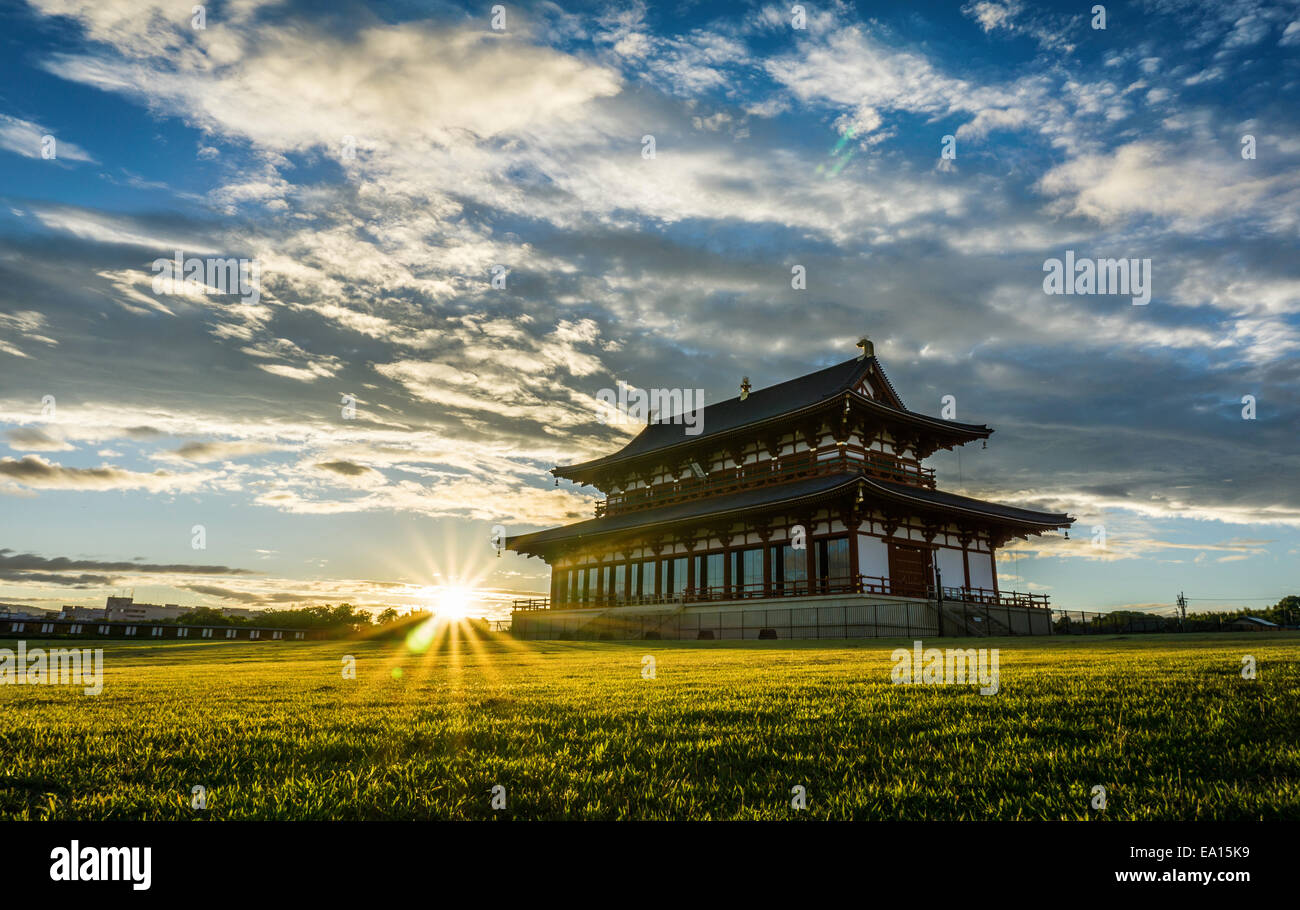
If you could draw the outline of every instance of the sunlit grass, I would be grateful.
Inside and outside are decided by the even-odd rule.
[[[94,698],[70,687],[0,685],[0,818],[489,818],[491,786],[507,788],[507,816],[525,818],[791,818],[790,787],[807,787],[807,817],[871,819],[1091,818],[1090,788],[1107,787],[1107,818],[1300,818],[1300,667],[1295,636],[1157,636],[1087,639],[937,640],[926,644],[1001,648],[1001,692],[984,698],[971,687],[892,686],[890,652],[904,642],[522,643],[435,618],[391,641],[106,643],[104,694]],[[199,783],[208,789],[208,810],[190,809],[190,788]],[[1241,679],[1241,657],[1249,652],[1258,660],[1258,679]],[[342,679],[343,655],[357,657],[358,680]],[[641,677],[644,654],[656,657],[656,679]]]

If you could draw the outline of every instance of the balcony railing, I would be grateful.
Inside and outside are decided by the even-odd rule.
[[[814,453],[805,453],[714,471],[703,478],[689,478],[613,494],[595,504],[596,517],[646,509],[720,495],[735,491],[835,473],[858,472],[892,481],[935,488],[935,473],[933,469],[876,452],[860,453],[837,452],[831,456],[818,458]]]
[[[869,594],[921,598],[937,600],[935,587],[891,583],[889,578],[860,575],[856,580],[848,576],[774,583],[687,588],[676,593],[625,596],[600,594],[578,601],[552,604],[550,598],[537,598],[514,600],[512,608],[517,611],[560,609],[607,608],[640,605],[701,603],[719,601],[853,594]],[[944,600],[992,606],[1007,606],[1049,609],[1049,596],[1017,592],[1000,592],[984,588],[947,587],[942,588]]]

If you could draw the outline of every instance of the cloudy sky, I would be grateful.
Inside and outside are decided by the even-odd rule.
[[[512,592],[545,590],[545,564],[491,550],[492,526],[517,533],[590,515],[591,491],[553,483],[548,468],[613,450],[629,435],[599,422],[594,394],[614,386],[703,388],[710,402],[733,396],[743,375],[760,387],[852,357],[866,332],[908,407],[935,414],[952,394],[959,419],[996,428],[988,447],[935,458],[943,488],[1079,516],[1074,532],[1012,547],[1000,565],[1002,587],[1042,592],[1071,609],[1167,604],[1183,589],[1197,606],[1259,605],[1300,587],[1300,255],[1300,4],[1180,0],[1106,3],[1104,30],[1087,2],[835,3],[774,4],[503,4],[383,3],[212,2],[196,14],[189,2],[34,0],[0,7],[0,602],[56,607],[133,589],[138,600],[216,605],[421,604],[439,584],[474,584],[491,611]],[[1045,294],[1044,261],[1065,256],[1151,260],[1151,297]],[[174,255],[255,262],[256,292],[174,294],[154,286]]]

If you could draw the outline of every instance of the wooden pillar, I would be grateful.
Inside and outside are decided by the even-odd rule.
[[[859,533],[862,522],[860,517],[854,516],[854,520],[847,525],[849,536],[848,534],[850,576],[849,580],[850,590],[854,593],[860,593],[861,583],[859,547]]]
[[[732,595],[732,588],[733,560],[729,528],[719,528],[716,533],[723,547],[724,564],[723,571],[723,597],[729,599]]]
[[[761,542],[763,558],[763,588],[762,597],[767,598],[772,596],[773,590],[773,570],[770,540],[773,532],[770,524],[764,523],[756,528]]]
[[[695,551],[698,545],[698,541],[692,533],[691,539],[685,540],[687,568],[687,576],[686,589],[692,593],[688,596],[693,599],[695,596],[696,582],[695,561]]]
[[[816,526],[812,513],[805,518],[806,566],[807,590],[809,594],[814,593],[817,585],[816,568],[816,556],[815,552],[816,544],[813,537]]]
[[[931,545],[927,550],[923,551],[928,561],[928,578],[926,582],[926,591],[934,589],[936,599],[942,602],[942,593],[939,589],[942,581],[941,573],[938,569],[938,549],[933,545],[933,541],[937,534],[937,528],[927,521],[923,528],[922,535],[925,543]]]
[[[661,556],[663,547],[662,542],[656,541],[650,547],[653,557],[651,561],[652,567],[652,592],[649,592],[653,598],[658,599],[662,594],[661,589],[662,561]]]
[[[884,538],[884,544],[886,551],[886,561],[885,576],[882,582],[882,593],[889,594],[894,594],[894,582],[895,550],[896,544],[894,536],[899,526],[899,519],[887,513],[883,516],[882,527]]]
[[[854,507],[840,509],[839,518],[846,531],[849,552],[848,579],[838,580],[839,584],[848,586],[849,591],[856,592],[859,586],[859,576],[858,533],[863,520],[860,512]],[[828,584],[835,584],[837,580],[832,580],[828,578]]]
[[[999,589],[997,575],[998,575],[996,563],[996,548],[991,533],[989,536],[989,547],[990,565],[993,588],[995,597],[999,596]]]

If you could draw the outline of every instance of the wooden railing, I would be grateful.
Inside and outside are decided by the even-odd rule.
[[[943,586],[943,600],[963,601],[970,603],[999,606],[1018,606],[1042,608],[1049,608],[1050,599],[1048,595],[1038,595],[1013,591],[1001,592],[992,589],[955,587]]]
[[[519,611],[557,609],[612,608],[626,606],[777,598],[851,594],[862,594],[937,599],[935,587],[892,584],[886,577],[859,575],[856,580],[848,576],[834,578],[804,579],[782,582],[688,588],[674,593],[639,595],[593,595],[581,601],[551,604],[550,598],[533,598],[513,601],[513,609]],[[984,588],[946,587],[942,588],[944,600],[994,606],[1010,606],[1049,609],[1049,596],[1016,592],[1000,592]]]
[[[611,495],[595,504],[596,517],[656,507],[720,495],[740,490],[833,473],[857,472],[893,481],[931,488],[935,488],[935,473],[933,469],[876,452],[860,453],[837,452],[830,457],[817,458],[815,453],[805,452],[782,458],[747,464],[737,468],[717,469],[704,478],[692,478],[657,484]]]

